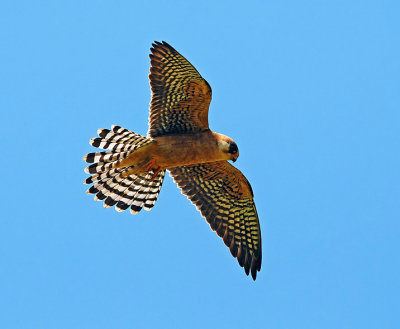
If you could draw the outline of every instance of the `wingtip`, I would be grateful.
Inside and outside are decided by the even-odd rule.
[[[158,41],[154,41],[151,45],[151,49],[150,47],[151,52],[152,52],[160,46],[162,45],[162,43]]]
[[[261,268],[261,254],[260,254],[256,257],[255,258],[253,254],[253,256],[250,267],[251,271],[251,275],[254,281],[255,281],[257,276],[257,272],[260,272]]]
[[[170,44],[163,40],[164,41],[158,42],[160,41],[154,41],[151,46],[153,46],[150,49],[152,53],[156,50],[160,48],[167,48],[171,50],[175,50],[174,49]]]

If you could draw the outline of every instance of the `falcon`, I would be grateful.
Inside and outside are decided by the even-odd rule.
[[[105,208],[114,206],[119,213],[129,208],[132,214],[136,214],[142,209],[149,210],[155,205],[167,169],[183,193],[198,209],[214,231],[221,237],[247,275],[251,272],[254,281],[261,268],[262,255],[260,226],[251,186],[243,174],[227,160],[235,162],[239,155],[238,147],[232,139],[224,135],[214,132],[209,128],[208,113],[212,95],[211,87],[201,76],[191,63],[166,42],[153,42],[150,57],[151,65],[149,78],[152,92],[150,107],[149,128],[147,138],[119,126],[113,126],[109,129],[98,129],[98,137],[90,139],[91,146],[105,150],[84,155],[84,161],[92,164],[85,168],[85,172],[91,175],[83,183],[93,185],[87,190],[87,194],[95,194],[95,201],[102,200]]]

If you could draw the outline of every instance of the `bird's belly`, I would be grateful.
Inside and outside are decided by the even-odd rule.
[[[157,140],[157,147],[155,157],[158,165],[163,168],[170,168],[208,162],[212,162],[221,160],[221,156],[218,149],[216,142],[211,139],[191,136],[177,136],[173,138],[168,138],[164,137],[163,139]]]

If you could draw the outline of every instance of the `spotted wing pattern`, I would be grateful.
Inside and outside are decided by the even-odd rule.
[[[257,271],[260,271],[262,258],[260,226],[251,187],[244,175],[227,161],[219,161],[169,169],[172,177],[185,194],[198,209],[213,229],[221,237],[230,250],[233,256],[237,258],[240,266],[244,267],[247,276],[251,270],[252,278],[256,279]]]
[[[105,129],[99,129],[98,133],[100,137],[91,139],[90,144],[96,147],[109,150],[100,152],[90,153],[84,156],[85,161],[92,164],[85,168],[85,172],[92,175],[83,182],[86,184],[93,184],[87,191],[88,194],[95,194],[95,201],[104,200],[103,206],[107,208],[114,206],[117,211],[123,211],[129,208],[132,214],[136,214],[143,208],[148,211],[154,206],[161,188],[166,170],[161,171],[153,181],[152,178],[154,174],[153,170],[143,174],[123,177],[123,174],[131,168],[113,168],[113,165],[128,155],[133,151],[151,142],[151,139],[145,137],[118,126],[113,126],[111,130]]]
[[[150,107],[149,129],[148,136],[154,137],[171,134],[179,134],[200,132],[208,129],[208,111],[211,100],[211,88],[194,67],[188,61],[166,42],[154,42],[150,53],[151,65],[149,78],[152,92]]]

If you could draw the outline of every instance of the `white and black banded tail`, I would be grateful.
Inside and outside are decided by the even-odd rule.
[[[95,201],[104,200],[104,207],[108,208],[114,206],[117,211],[123,211],[129,208],[132,214],[136,214],[143,208],[148,211],[154,206],[161,188],[165,174],[165,170],[160,171],[158,175],[153,179],[152,178],[155,172],[152,170],[146,173],[136,175],[132,174],[126,177],[122,177],[125,172],[131,169],[131,167],[119,168],[113,168],[114,164],[125,158],[135,150],[144,146],[152,142],[151,139],[132,132],[119,126],[112,126],[111,130],[107,129],[99,129],[98,132],[99,137],[90,139],[90,144],[95,147],[102,149],[107,149],[108,151],[89,153],[83,157],[84,161],[92,164],[85,168],[85,172],[92,175],[84,181],[84,184],[93,184],[87,191],[88,194],[95,194]]]

